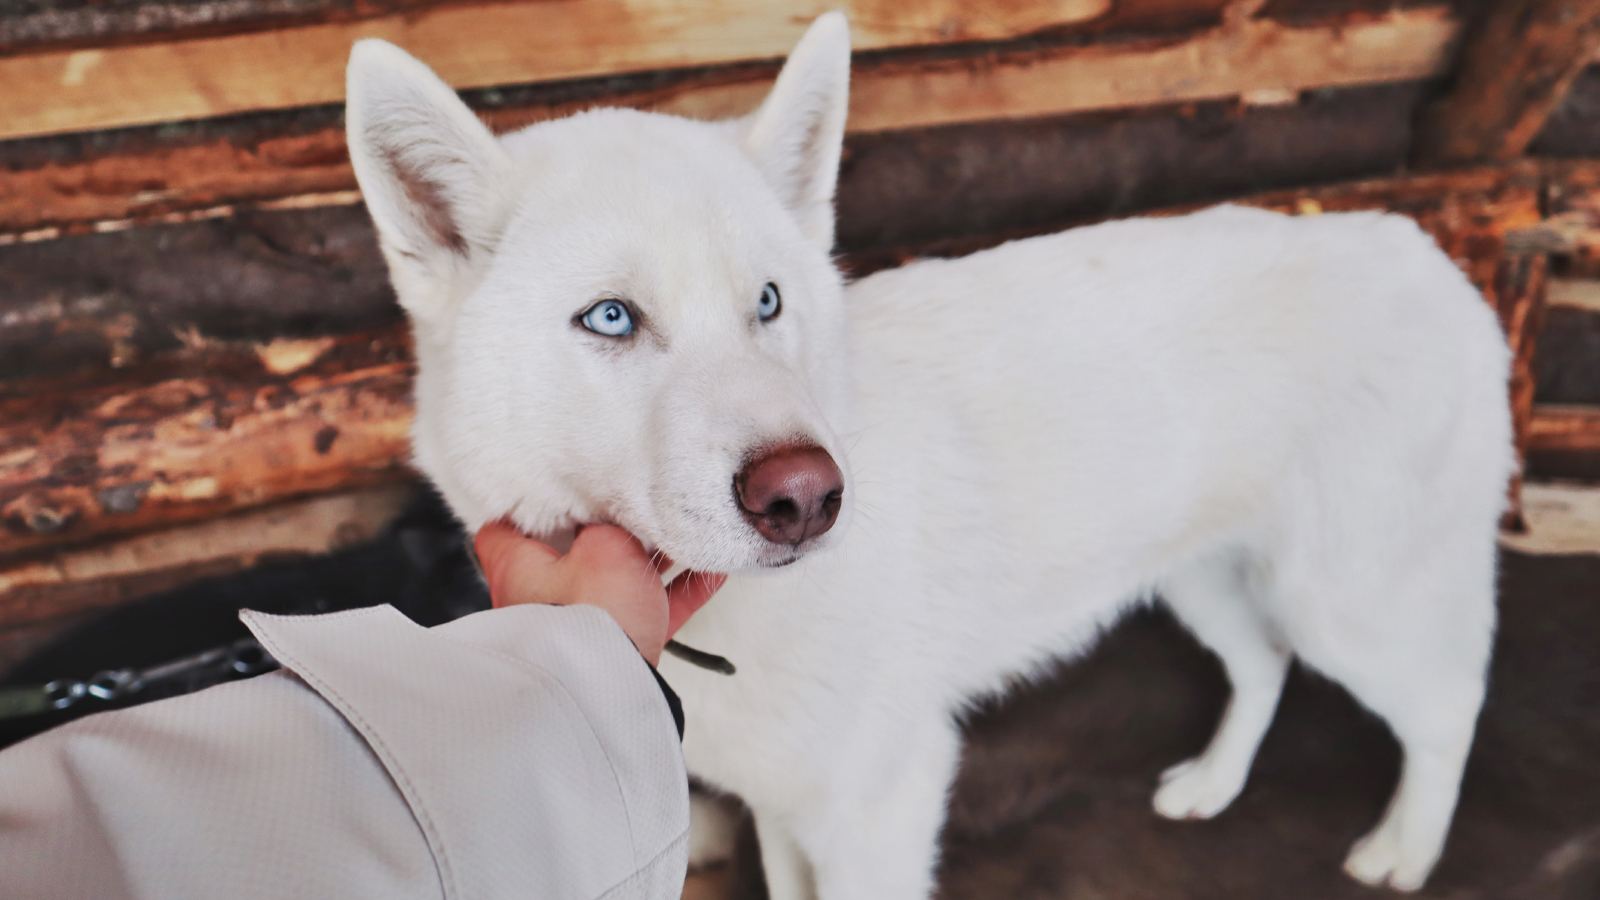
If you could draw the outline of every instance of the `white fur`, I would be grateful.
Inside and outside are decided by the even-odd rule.
[[[743,798],[754,811],[773,900],[928,897],[965,706],[1084,648],[1129,605],[1157,592],[1226,666],[1235,696],[1209,750],[1166,773],[1154,804],[1167,817],[1213,816],[1240,791],[1292,655],[1341,683],[1392,727],[1406,751],[1402,781],[1384,821],[1352,851],[1346,868],[1363,882],[1419,887],[1442,849],[1481,698],[1494,626],[1495,524],[1513,462],[1506,388],[1509,354],[1492,315],[1464,277],[1409,219],[1368,213],[1297,218],[1227,206],[1187,217],[1122,221],[1004,245],[957,261],[920,261],[844,287],[826,254],[846,95],[848,37],[842,15],[819,18],[761,110],[742,122],[704,123],[622,110],[595,111],[485,141],[453,95],[417,63],[385,44],[359,44],[350,65],[350,148],[419,346],[415,458],[470,529],[507,514],[529,533],[552,536],[583,522],[616,521],[689,567],[737,573],[680,635],[685,643],[732,658],[740,672],[731,678],[663,659],[689,718],[683,752],[694,775]],[[846,470],[845,507],[833,532],[794,551],[768,546],[740,516],[730,483],[752,448],[797,437],[820,443]],[[428,246],[400,177],[433,185],[465,237],[464,247]],[[573,319],[606,296],[633,301],[650,327],[623,343],[585,332]],[[759,323],[754,306],[766,281],[781,285],[784,313]]]

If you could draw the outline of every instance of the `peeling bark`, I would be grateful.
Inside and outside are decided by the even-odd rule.
[[[1301,91],[1434,78],[1445,74],[1458,23],[1449,7],[1437,6],[1297,28],[1268,19],[1230,20],[1222,26],[1183,34],[1076,44],[1042,43],[1035,39],[879,54],[858,59],[852,83],[850,129],[871,132],[1238,97],[1293,101]],[[296,135],[264,136],[254,143],[230,141],[146,149],[118,156],[19,167],[0,176],[0,239],[25,240],[105,222],[97,227],[120,227],[121,220],[150,220],[179,213],[200,214],[216,207],[354,190],[340,127],[335,121]],[[0,136],[17,137],[336,102],[343,97],[343,51],[324,91],[290,96],[289,87],[307,82],[291,65],[258,76],[287,79],[281,89],[244,84],[235,99],[215,85],[201,98],[186,97],[195,87],[187,76],[170,86],[114,86],[134,96],[93,95],[97,106],[76,107],[51,87],[62,73],[8,71],[7,66],[44,66],[29,56],[17,62],[0,57],[0,80],[19,88],[0,97]],[[628,106],[703,118],[720,118],[748,113],[766,93],[777,67],[761,63],[724,66],[659,85],[560,99],[558,93],[483,110],[491,125],[503,131],[593,106]],[[556,76],[530,71],[496,75],[512,82]],[[499,83],[456,78],[456,85]],[[165,63],[139,64],[166,73]],[[40,94],[23,87],[36,80]]]
[[[262,509],[52,553],[45,556],[0,567],[0,630],[34,625],[125,602],[203,578],[220,576],[252,567],[262,560],[329,553],[373,539],[398,515],[414,491],[409,484],[359,490],[275,505]]]
[[[12,384],[0,390],[0,555],[193,521],[307,494],[386,482],[406,477],[412,367],[407,336],[399,329],[384,333],[348,336],[332,342],[322,354],[291,371],[270,371],[262,361],[269,349],[227,348],[194,354],[178,362],[130,374],[127,381],[71,387],[33,383]]]

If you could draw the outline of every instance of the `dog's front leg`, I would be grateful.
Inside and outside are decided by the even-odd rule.
[[[769,900],[816,900],[812,868],[792,830],[775,815],[753,810],[763,869],[768,890]]]
[[[851,780],[856,790],[830,804],[828,819],[818,830],[819,844],[811,855],[819,900],[926,900],[933,892],[940,836],[946,816],[948,794],[960,760],[961,734],[952,717],[942,710],[904,728],[885,728]]]

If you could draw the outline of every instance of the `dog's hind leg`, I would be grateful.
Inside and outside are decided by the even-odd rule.
[[[1403,749],[1400,783],[1380,824],[1355,844],[1345,864],[1346,872],[1364,883],[1411,891],[1421,887],[1441,853],[1458,798],[1459,788],[1485,689],[1493,614],[1493,579],[1486,571],[1479,585],[1464,587],[1455,602],[1436,610],[1441,617],[1457,617],[1457,622],[1412,620],[1394,634],[1373,634],[1354,665],[1337,665],[1344,660],[1307,660],[1340,681],[1366,706],[1387,721]],[[1464,635],[1459,620],[1480,622],[1477,635]]]
[[[1404,751],[1400,783],[1380,824],[1355,844],[1346,860],[1345,871],[1363,883],[1406,891],[1421,888],[1442,851],[1459,794],[1459,787],[1472,736],[1476,708],[1466,709],[1471,704],[1457,704],[1451,714],[1421,717],[1435,720],[1423,725],[1409,721],[1403,731],[1395,727]]]
[[[1400,783],[1379,826],[1357,842],[1344,864],[1348,874],[1365,883],[1409,891],[1421,887],[1443,850],[1484,693],[1495,617],[1493,522],[1474,533],[1469,519],[1453,530],[1449,524],[1424,531],[1428,547],[1408,555],[1393,572],[1366,566],[1354,584],[1320,567],[1293,579],[1307,602],[1305,619],[1295,633],[1295,653],[1309,664],[1344,685],[1361,703],[1385,720],[1403,747]]]
[[[1204,644],[1222,659],[1233,693],[1212,741],[1201,755],[1166,770],[1152,802],[1157,812],[1170,819],[1209,818],[1227,807],[1242,789],[1259,744],[1274,716],[1290,658],[1250,599],[1242,555],[1228,552],[1192,564],[1161,583],[1159,593],[1181,622]]]

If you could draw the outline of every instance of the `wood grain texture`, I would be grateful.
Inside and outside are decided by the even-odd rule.
[[[1267,20],[1236,18],[1185,38],[1032,49],[1000,47],[947,59],[880,59],[859,62],[853,76],[849,129],[857,134],[977,121],[1033,118],[1113,108],[1265,94],[1292,96],[1302,90],[1427,78],[1443,72],[1457,25],[1446,7],[1430,7],[1307,28],[1292,28]],[[312,202],[354,202],[354,184],[340,128],[328,127],[310,133],[271,138],[246,146],[227,141],[0,172],[0,242],[47,238],[87,228],[116,229],[130,223],[183,214],[209,215],[230,204],[268,202],[298,195],[314,195]],[[605,97],[484,111],[484,119],[501,132],[600,105],[619,105],[708,119],[741,115],[754,108],[772,84],[776,65],[713,72],[666,87],[629,91]],[[28,116],[6,115],[4,104],[26,101],[0,97],[0,131],[23,128]],[[71,127],[100,127],[91,117]],[[323,99],[339,100],[341,88]]]
[[[1415,160],[1421,166],[1449,166],[1515,158],[1524,152],[1600,46],[1600,0],[1501,0],[1484,5],[1484,13],[1465,41],[1453,89],[1429,111],[1418,134]]]
[[[1600,279],[1551,278],[1547,285],[1547,306],[1552,309],[1572,310],[1593,313],[1600,313]]]
[[[81,47],[156,38],[182,38],[294,25],[372,18],[435,5],[442,0],[89,0],[21,0],[0,7],[0,53]]]
[[[1575,278],[1600,278],[1600,160],[1567,159],[1542,161],[1541,165],[1546,173],[1545,203],[1547,215],[1539,228],[1518,237],[1519,242],[1534,245],[1547,252],[1560,254],[1563,258],[1563,275]]]
[[[1299,215],[1366,210],[1384,210],[1409,216],[1429,233],[1481,291],[1492,286],[1511,237],[1537,230],[1541,224],[1540,203],[1544,181],[1539,163],[1521,160],[1511,164],[1353,181],[1323,186],[1273,191],[1235,198],[1231,202]],[[871,250],[844,258],[841,265],[856,276],[905,263],[923,256],[957,257],[1013,239],[1043,234],[1086,223],[1077,221],[1050,223],[940,241]],[[1152,211],[1148,215],[1170,215],[1196,211],[1211,204],[1198,202]]]
[[[0,6],[0,53],[81,47],[154,39],[181,39],[281,27],[372,19],[401,12],[416,13],[452,0],[93,0],[17,0]],[[1138,31],[1176,31],[1216,21],[1226,0],[1118,0],[1108,12],[1089,21],[1056,28],[1075,32]],[[1319,0],[1321,12],[1374,11],[1373,0]]]
[[[1558,404],[1537,404],[1530,425],[1529,445],[1527,451],[1527,473],[1529,478],[1570,483],[1600,483],[1600,406],[1577,406]]]
[[[363,36],[385,37],[414,51],[458,89],[774,57],[787,53],[809,16],[750,10],[723,3],[717,16],[693,17],[679,9],[659,22],[628,18],[597,0],[582,0],[596,17],[570,15],[577,0],[446,9],[413,19],[382,20],[194,41],[0,58],[0,81],[18,87],[0,96],[0,138],[99,128],[335,102],[343,97],[343,71],[350,43]],[[1310,88],[1432,77],[1444,73],[1458,25],[1447,7],[1431,7],[1322,27],[1291,28],[1269,20],[1233,20],[1190,41],[1056,48],[1008,59],[990,56],[931,67],[916,63],[863,80],[852,94],[852,127],[871,130],[1227,96],[1254,91],[1289,92]],[[1042,27],[1038,15],[963,19],[948,35],[905,12],[899,18],[859,22],[854,33],[858,49],[1008,37]],[[765,82],[705,86],[658,105],[665,111],[718,117],[748,110],[765,93]],[[561,22],[519,22],[519,17],[555,17],[557,11],[568,13]],[[926,16],[928,2],[908,8]]]
[[[1008,64],[923,69],[916,78],[884,78],[851,97],[852,126],[870,131],[885,127],[906,109],[918,110],[918,124],[929,125],[994,118],[1010,118],[1235,96],[1292,96],[1307,89],[1431,78],[1445,73],[1459,25],[1448,7],[1427,7],[1303,28],[1243,15],[1226,17],[1223,24],[1189,40],[1096,44],[1010,60]]]
[[[248,569],[264,559],[326,554],[373,539],[397,517],[414,491],[411,485],[391,485],[301,500],[62,552],[0,568],[0,627],[5,629],[45,622],[96,608],[119,604],[200,579]]]
[[[1529,446],[1532,451],[1600,453],[1600,407],[1545,404],[1535,406],[1529,421]]]
[[[959,235],[986,234],[1033,224],[1062,225],[1299,185],[1335,183],[1391,171],[1403,161],[1420,84],[1316,92],[1291,106],[1250,107],[1227,101],[1058,118],[848,136],[837,201],[839,252],[918,245]],[[127,367],[208,340],[249,341],[345,334],[382,328],[401,320],[367,212],[359,205],[264,211],[237,207],[232,215],[175,225],[155,225],[0,246],[0,382]]]
[[[0,82],[8,86],[0,101],[0,137],[100,128],[335,102],[343,98],[345,64],[353,41],[379,37],[409,49],[455,87],[468,88],[780,57],[788,53],[814,17],[840,5],[853,15],[853,44],[859,49],[878,49],[968,41],[1002,40],[1099,16],[1110,0],[980,3],[963,0],[856,0],[845,4],[817,0],[525,0],[518,2],[443,6],[374,19],[177,41],[35,53],[0,59]]]
[[[61,390],[38,384],[12,384],[0,393],[0,556],[51,545],[193,521],[308,494],[387,482],[406,477],[412,365],[407,334],[400,330],[384,334],[276,343],[245,350],[213,351],[192,356],[177,372],[129,372],[127,380]]]
[[[412,363],[403,325],[381,333],[206,350],[169,363],[160,360],[74,384],[14,382],[0,391],[0,556],[194,521],[294,497],[405,477]],[[1498,310],[1506,297],[1530,295],[1535,274],[1506,264],[1506,235],[1539,222],[1540,168],[1528,163],[1258,195],[1243,202],[1303,215],[1350,209],[1386,209],[1413,216],[1465,270]],[[844,266],[857,275],[923,255],[960,255],[1028,232],[1009,232],[847,258]],[[1530,352],[1534,319],[1513,300],[1513,342],[1523,354]]]

